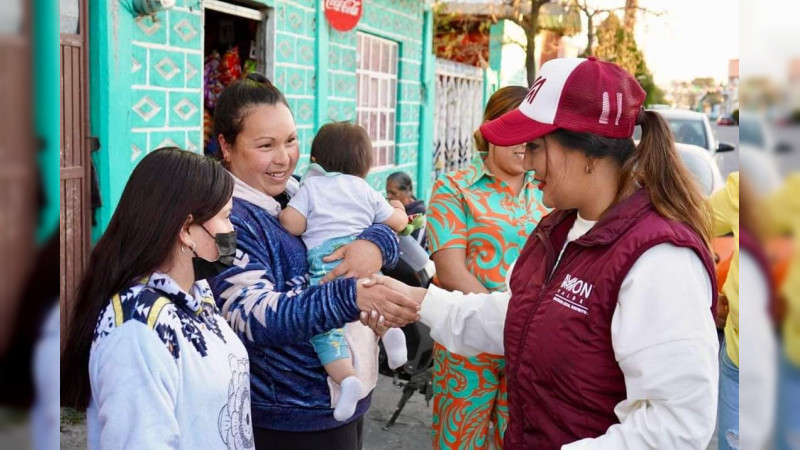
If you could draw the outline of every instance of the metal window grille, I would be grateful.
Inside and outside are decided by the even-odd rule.
[[[357,123],[366,129],[371,139],[373,148],[373,167],[395,165],[397,88],[398,74],[398,43],[363,33],[358,33],[357,46],[358,59],[356,72],[357,80]]]

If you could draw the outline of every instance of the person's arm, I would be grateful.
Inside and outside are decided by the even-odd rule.
[[[466,264],[467,230],[467,220],[461,193],[457,190],[449,179],[442,177],[435,184],[428,208],[426,232],[429,250],[436,267],[436,278],[440,286],[448,290],[456,290],[467,293],[488,293],[487,289],[467,268]]]
[[[465,356],[475,356],[482,353],[504,355],[503,330],[510,297],[510,292],[500,292],[481,294],[466,294],[456,291],[450,293],[431,284],[421,304],[420,314],[421,322],[430,327],[431,337],[451,352]]]
[[[623,281],[611,325],[612,346],[625,379],[627,398],[614,408],[620,423],[610,426],[603,436],[581,440],[564,446],[566,450],[587,449],[705,449],[714,433],[717,408],[719,343],[710,309],[713,296],[710,277],[699,257],[691,249],[662,244],[648,250],[636,261]]]
[[[432,285],[427,289],[408,286],[398,280],[382,275],[374,275],[368,285],[379,284],[406,295],[421,304],[420,321],[430,328],[431,337],[451,352],[465,356],[474,356],[481,353],[504,354],[503,331],[511,292],[497,292],[489,294],[464,294],[460,292],[449,292]],[[379,315],[362,312],[361,322],[379,332],[383,331],[384,327]],[[506,278],[508,283],[514,265],[512,263]]]
[[[281,211],[279,217],[281,225],[291,234],[295,236],[301,236],[306,231],[307,225],[306,217],[295,209],[294,209],[291,204]]]
[[[128,321],[100,342],[90,358],[89,367],[92,394],[97,408],[99,429],[99,448],[110,449],[136,448],[147,449],[177,449],[180,445],[180,434],[194,431],[180,429],[175,411],[180,391],[180,377],[174,358],[154,331],[138,321]]]
[[[307,224],[307,218],[311,212],[312,206],[309,196],[309,184],[302,184],[290,201],[287,206],[279,213],[279,219],[282,226],[291,234],[295,236],[300,236],[306,230]]]
[[[736,172],[729,175],[723,188],[714,193],[709,199],[710,204],[714,215],[714,235],[719,236],[727,234],[733,231],[734,219],[738,220],[739,214],[739,173]]]
[[[355,241],[341,247],[329,255],[323,258],[324,262],[343,260],[322,279],[323,284],[341,277],[350,278],[366,278],[382,270],[390,270],[394,268],[399,260],[398,238],[396,233],[384,224],[374,224],[358,236]]]
[[[279,346],[308,340],[312,337],[328,330],[341,327],[359,318],[359,309],[368,310],[377,309],[368,305],[376,305],[391,323],[403,325],[416,319],[416,307],[411,300],[387,290],[373,291],[356,286],[356,280],[352,278],[339,279],[315,286],[307,286],[305,280],[301,279],[279,286],[275,282],[274,270],[283,270],[279,256],[270,252],[266,245],[269,239],[268,232],[255,233],[252,225],[235,216],[231,218],[237,230],[237,257],[232,267],[209,281],[223,315],[240,338],[260,346]],[[380,259],[380,252],[376,247],[375,251]]]
[[[403,206],[400,202],[394,200],[390,202],[392,209],[391,215],[386,219],[380,222],[394,230],[394,231],[399,233],[405,229],[409,224],[407,215]]]
[[[489,293],[488,289],[466,268],[466,248],[462,247],[452,247],[436,251],[431,257],[435,264],[438,283],[442,288],[449,290],[460,291],[466,293]]]

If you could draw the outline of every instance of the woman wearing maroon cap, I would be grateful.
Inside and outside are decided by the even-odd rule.
[[[714,268],[709,249],[711,211],[676,152],[669,126],[657,113],[640,109],[646,95],[634,78],[612,63],[577,58],[552,60],[544,64],[525,101],[517,109],[480,127],[482,134],[490,143],[505,146],[529,142],[524,161],[527,170],[534,170],[546,205],[556,209],[539,223],[507,277],[508,292],[466,295],[437,288],[414,289],[383,276],[374,281],[410,295],[423,304],[420,314],[436,340],[455,353],[473,355],[482,352],[504,354],[507,362],[509,422],[503,445],[508,449],[626,449],[705,449],[713,434],[717,401],[718,343],[713,317],[715,285]],[[631,138],[635,124],[642,126],[642,140],[637,147]]]

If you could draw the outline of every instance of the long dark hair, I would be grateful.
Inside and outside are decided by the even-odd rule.
[[[220,94],[214,112],[214,119],[213,138],[218,139],[220,135],[230,144],[235,143],[237,137],[244,127],[244,121],[248,114],[250,109],[259,105],[271,105],[282,104],[291,110],[287,101],[281,91],[264,76],[257,73],[251,73],[241,80],[235,82],[224,89]],[[214,157],[222,161],[222,154],[220,150]]]
[[[643,110],[638,121],[642,128],[642,139],[637,147],[632,138],[622,139],[609,138],[589,133],[582,133],[559,129],[548,135],[558,141],[562,147],[576,149],[591,157],[611,157],[620,169],[619,189],[615,204],[633,193],[638,186],[646,187],[652,203],[657,212],[666,218],[684,223],[693,229],[709,247],[711,242],[713,217],[708,202],[701,193],[694,179],[675,149],[673,134],[667,122],[656,112]]]
[[[113,295],[133,285],[142,277],[150,274],[168,259],[181,229],[191,214],[194,222],[202,223],[214,217],[230,199],[233,191],[233,180],[223,167],[211,159],[176,148],[163,148],[154,151],[143,158],[131,174],[107,229],[94,248],[78,291],[77,302],[72,312],[66,340],[62,343],[61,364],[61,400],[63,405],[85,411],[91,398],[88,368],[91,345],[98,316]]]

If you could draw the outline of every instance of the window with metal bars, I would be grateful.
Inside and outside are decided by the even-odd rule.
[[[366,129],[371,139],[373,148],[373,167],[395,165],[397,92],[398,70],[398,43],[364,33],[358,33],[357,50],[357,123]]]

